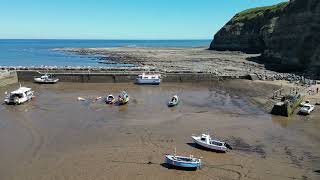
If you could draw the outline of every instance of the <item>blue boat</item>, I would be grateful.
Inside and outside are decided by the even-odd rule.
[[[189,157],[180,156],[172,155],[166,155],[166,160],[165,160],[168,165],[178,168],[192,169],[196,169],[195,170],[201,167],[201,159],[195,158],[191,156]]]

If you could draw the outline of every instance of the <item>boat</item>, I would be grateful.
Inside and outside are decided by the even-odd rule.
[[[203,134],[200,136],[191,136],[195,144],[200,145],[200,146],[208,149],[222,152],[226,152],[228,149],[232,149],[230,145],[224,142],[212,139],[210,135],[208,134]]]
[[[180,101],[178,96],[176,95],[174,95],[168,103],[169,108],[170,107],[177,106],[178,105]]]
[[[201,168],[201,159],[197,158],[196,158],[191,155],[189,157],[185,156],[176,156],[176,154],[172,155],[166,155],[165,158],[165,163],[171,167],[180,168],[188,169],[192,169],[197,170],[195,169]]]
[[[315,106],[308,103],[304,104],[302,108],[299,110],[299,114],[310,115],[313,110],[314,110]]]
[[[311,101],[307,100],[305,101],[304,101],[300,103],[300,107],[302,107],[306,104],[310,104],[310,102]]]
[[[104,101],[108,104],[114,104],[116,100],[114,96],[111,94],[109,96],[108,94],[106,101]]]
[[[58,78],[54,78],[52,75],[46,74],[44,75],[43,75],[39,77],[35,77],[34,80],[36,83],[43,84],[53,84],[58,82],[59,80]]]
[[[7,96],[4,101],[6,104],[10,104],[19,105],[24,103],[34,98],[34,95],[32,90],[30,89],[32,88],[25,87],[21,87],[21,86],[16,90],[13,91],[8,95],[6,92]]]
[[[128,103],[130,98],[128,94],[124,91],[120,93],[118,97],[118,103],[121,105],[127,104]]]
[[[159,85],[161,81],[161,75],[159,74],[146,74],[145,73],[138,75],[138,77],[136,79],[136,84],[154,85]]]

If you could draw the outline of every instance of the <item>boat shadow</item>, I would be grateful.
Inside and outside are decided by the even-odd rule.
[[[185,143],[188,145],[194,148],[196,148],[202,150],[208,151],[212,152],[219,153],[223,154],[227,152],[215,150],[211,149],[198,145],[195,143]]]
[[[194,168],[180,167],[174,166],[167,163],[161,163],[160,165],[165,168],[170,169],[178,170],[185,171],[196,171],[197,169],[198,168]]]

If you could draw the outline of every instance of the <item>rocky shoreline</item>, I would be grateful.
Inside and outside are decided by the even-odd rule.
[[[193,72],[210,73],[219,76],[241,76],[254,75],[255,79],[264,80],[280,80],[297,81],[305,83],[310,83],[311,81],[302,73],[282,73],[270,70],[263,64],[250,60],[259,56],[261,54],[248,54],[240,52],[224,51],[225,52],[208,50],[203,48],[161,48],[139,47],[120,47],[118,48],[58,48],[52,50],[83,55],[98,54],[104,56],[99,58],[101,62],[107,64],[111,63],[134,64],[136,68],[152,69],[161,72],[188,72],[195,73]]]

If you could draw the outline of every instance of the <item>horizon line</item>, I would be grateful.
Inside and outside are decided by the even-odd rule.
[[[181,38],[173,39],[175,38],[161,39],[148,39],[150,38],[144,39],[145,38],[137,39],[133,39],[129,38],[127,39],[123,39],[105,38],[0,38],[0,40],[119,40],[126,41],[130,40],[143,41],[149,41],[147,40],[153,41],[157,40],[162,41],[179,40],[203,40],[205,41],[209,40],[209,41],[213,39],[205,39],[199,38],[201,39],[193,38]]]

